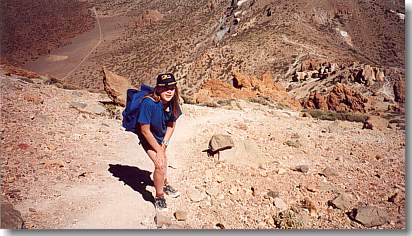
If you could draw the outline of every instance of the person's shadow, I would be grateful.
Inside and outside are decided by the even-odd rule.
[[[125,185],[129,186],[134,190],[142,194],[143,199],[150,202],[154,204],[155,200],[151,192],[147,191],[145,186],[154,186],[153,180],[150,178],[151,172],[144,170],[142,170],[137,167],[123,165],[117,164],[114,165],[109,163],[109,167],[108,171],[115,177],[119,178],[119,181],[123,181]]]

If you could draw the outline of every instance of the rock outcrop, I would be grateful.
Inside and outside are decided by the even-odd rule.
[[[133,87],[131,83],[127,78],[117,75],[114,73],[110,71],[105,68],[103,68],[104,76],[103,80],[104,86],[104,88],[109,97],[113,100],[113,102],[121,106],[125,106],[126,102],[127,93],[127,89],[131,88]]]
[[[267,72],[262,75],[260,79],[253,76],[246,75],[239,72],[234,72],[233,75],[232,84],[218,80],[211,79],[206,81],[198,92],[194,94],[193,98],[196,103],[211,103],[219,100],[226,99],[263,100],[267,103],[277,103],[283,106],[289,107],[295,110],[299,110],[302,107],[296,99],[292,98],[280,84],[274,82],[271,74]]]
[[[337,111],[342,112],[354,111],[365,112],[365,104],[368,100],[358,92],[354,90],[343,84],[337,84],[332,90],[328,96],[327,101],[329,110]]]
[[[366,98],[360,93],[341,83],[337,83],[331,90],[328,94],[323,95],[319,92],[315,91],[310,93],[309,97],[303,101],[303,107],[311,109],[318,109],[335,111],[340,112],[366,112],[366,109],[365,109],[368,99]]]
[[[404,103],[405,101],[405,81],[401,79],[397,81],[396,81],[393,86],[394,94],[396,103],[397,102]]]

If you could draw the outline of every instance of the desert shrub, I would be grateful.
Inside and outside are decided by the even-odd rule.
[[[273,216],[274,223],[277,228],[284,229],[302,229],[304,224],[303,223],[302,219],[298,218],[295,213],[291,210],[285,210],[287,211],[280,212],[277,214]]]
[[[101,104],[105,107],[109,114],[109,118],[114,119],[121,120],[122,118],[122,108],[118,107],[115,103],[111,102],[101,102]]]

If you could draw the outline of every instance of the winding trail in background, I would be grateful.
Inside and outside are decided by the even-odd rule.
[[[92,9],[95,15],[96,21],[98,25],[99,29],[99,40],[96,44],[83,58],[78,65],[77,65],[61,79],[64,80],[80,67],[85,60],[90,56],[93,51],[97,49],[97,47],[101,44],[102,40],[102,31],[101,26],[97,12],[94,6]]]

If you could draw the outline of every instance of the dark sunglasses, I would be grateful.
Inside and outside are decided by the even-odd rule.
[[[176,85],[168,85],[166,86],[160,86],[159,87],[158,86],[159,90],[164,91],[175,90],[176,89]]]

